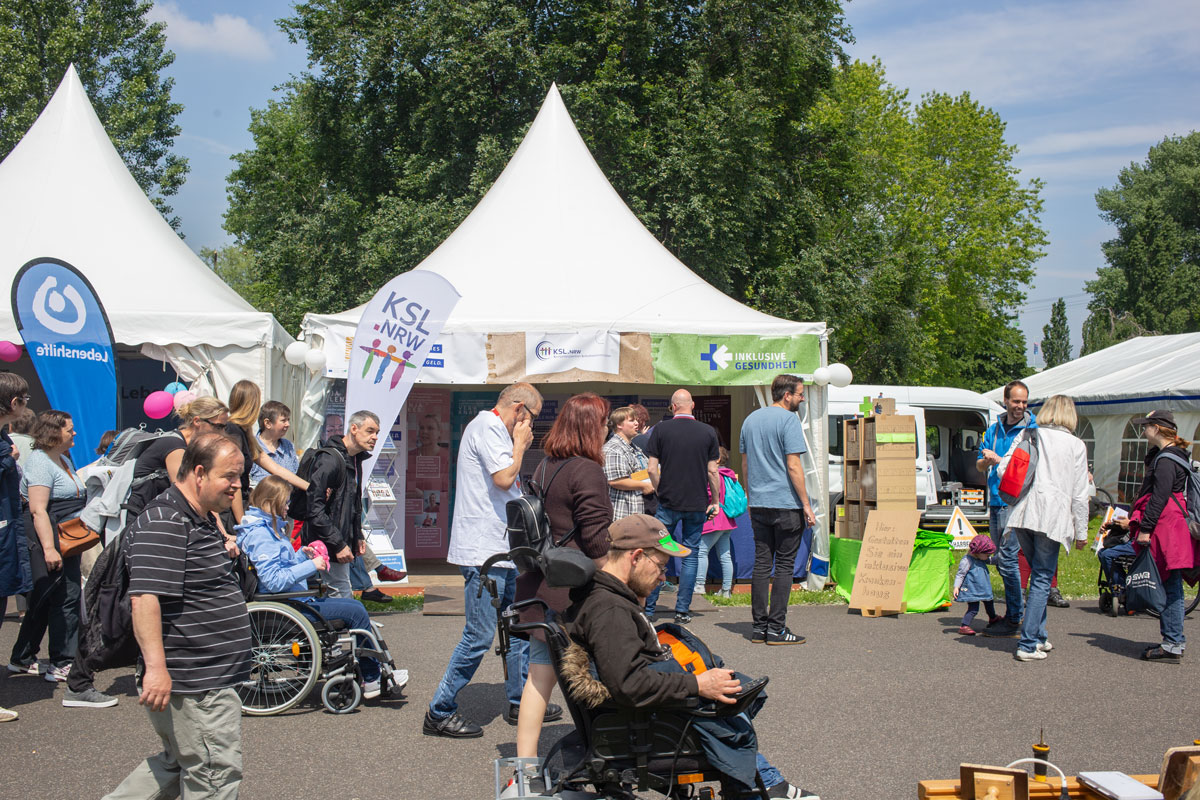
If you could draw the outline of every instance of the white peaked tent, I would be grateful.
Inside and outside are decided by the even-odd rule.
[[[763,389],[778,372],[810,373],[826,361],[826,325],[822,322],[799,322],[772,317],[742,304],[705,282],[659,243],[620,198],[599,167],[572,122],[557,87],[553,85],[519,148],[487,194],[451,235],[415,269],[440,273],[463,295],[438,338],[439,356],[426,362],[417,382],[438,385],[502,385],[523,379],[534,383],[744,386],[734,391],[739,398],[769,402]],[[537,363],[539,345],[562,334],[578,334],[582,341],[619,343],[619,369],[552,371]],[[306,314],[300,336],[326,352],[329,378],[346,377],[350,342],[363,311],[361,307],[332,315]],[[823,421],[811,419],[808,430],[813,462],[812,496],[825,497],[826,434]],[[299,441],[307,444],[316,438],[323,387],[315,380],[306,395]],[[752,381],[737,376],[755,358],[760,359]],[[718,372],[707,349],[726,346]],[[813,408],[824,408],[822,387],[812,386]],[[735,415],[734,446],[740,421]],[[759,343],[764,353],[749,353]]]
[[[175,233],[133,179],[96,115],[72,65],[36,122],[0,166],[0,272],[9,285],[18,270],[33,258],[50,257],[69,262],[88,278],[106,309],[117,345],[140,349],[142,354],[171,364],[186,382],[202,378],[195,388],[225,397],[233,383],[244,378],[257,382],[268,396],[282,397],[296,380],[283,360],[272,355],[293,340],[270,314],[257,311],[204,264]],[[8,302],[0,303],[0,339],[21,342]]]
[[[1129,502],[1141,479],[1146,445],[1128,425],[1130,420],[1157,408],[1173,411],[1181,437],[1194,441],[1200,434],[1200,333],[1133,338],[1023,379],[1030,389],[1030,404],[1039,404],[1057,393],[1073,398],[1080,418],[1078,433],[1088,442],[1096,485]],[[1003,387],[987,392],[988,397],[1002,403]]]

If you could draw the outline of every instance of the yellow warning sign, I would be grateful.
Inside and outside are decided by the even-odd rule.
[[[952,545],[953,549],[967,549],[971,540],[976,536],[977,532],[971,524],[960,507],[956,505],[948,522],[946,532],[954,537]]]

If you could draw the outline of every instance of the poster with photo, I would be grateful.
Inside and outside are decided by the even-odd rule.
[[[717,433],[720,446],[730,449],[730,441],[732,421],[731,395],[702,395],[694,397],[695,403],[694,415],[697,420],[711,425]]]
[[[345,379],[331,380],[331,384],[326,393],[325,400],[324,421],[320,439],[322,445],[330,438],[345,433],[345,423],[346,383]]]
[[[406,401],[407,442],[404,501],[405,519],[405,548],[409,558],[445,558],[449,546],[448,505],[451,472],[450,427],[451,397],[448,390],[415,388]]]

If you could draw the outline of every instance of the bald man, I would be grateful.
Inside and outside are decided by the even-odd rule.
[[[683,560],[676,602],[674,621],[679,624],[691,623],[690,606],[696,581],[698,550],[704,524],[720,510],[716,502],[720,495],[720,477],[718,471],[719,445],[716,433],[712,427],[695,419],[693,398],[687,390],[681,389],[672,394],[671,407],[673,417],[654,426],[645,450],[648,460],[648,471],[659,500],[659,506],[655,516],[675,538],[692,551]],[[646,614],[653,617],[659,592],[657,587],[646,600]]]

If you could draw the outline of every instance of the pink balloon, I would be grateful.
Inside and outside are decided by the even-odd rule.
[[[178,410],[189,403],[193,401],[197,398],[197,394],[193,391],[189,390],[184,390],[173,394],[173,406],[175,410]]]
[[[0,361],[9,362],[16,362],[21,356],[21,347],[13,342],[7,341],[0,341]]]
[[[146,415],[152,419],[160,419],[166,417],[171,411],[173,407],[174,397],[170,394],[164,391],[155,391],[145,398],[143,407]]]

